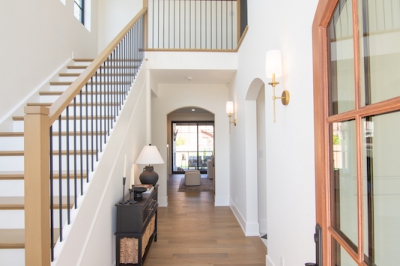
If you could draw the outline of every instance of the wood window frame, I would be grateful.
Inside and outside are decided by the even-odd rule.
[[[364,227],[363,198],[359,196],[363,194],[362,187],[362,159],[362,119],[367,116],[397,111],[400,109],[400,97],[394,98],[365,106],[361,106],[360,88],[361,84],[360,79],[360,53],[359,32],[358,9],[358,0],[347,0],[352,2],[353,18],[353,35],[355,87],[355,109],[350,111],[334,115],[329,116],[329,94],[328,90],[329,86],[329,42],[328,38],[329,24],[330,20],[339,0],[320,0],[317,7],[312,27],[313,63],[314,109],[315,162],[316,217],[316,221],[322,228],[323,248],[323,265],[331,265],[332,249],[332,236],[341,245],[356,262],[359,265],[366,265],[364,261]],[[354,119],[356,123],[356,151],[357,161],[356,165],[357,171],[358,241],[357,246],[359,251],[356,253],[331,226],[331,220],[330,213],[331,209],[330,184],[330,150],[329,135],[330,137],[329,125],[334,122],[341,122]]]

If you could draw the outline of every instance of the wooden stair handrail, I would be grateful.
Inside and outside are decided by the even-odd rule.
[[[93,61],[82,73],[49,108],[49,114],[50,126],[55,121],[64,110],[78,94],[84,86],[106,60],[111,53],[120,42],[124,38],[126,34],[141,17],[147,12],[147,8],[143,8],[123,29],[110,43]]]

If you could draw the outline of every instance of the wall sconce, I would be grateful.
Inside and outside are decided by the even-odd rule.
[[[276,82],[276,78],[280,77],[282,76],[282,72],[281,53],[279,50],[271,50],[267,52],[266,57],[266,77],[272,79],[272,81],[273,82],[267,83],[273,87],[273,97],[272,97],[274,104],[274,122],[276,122],[276,99],[281,99],[283,105],[287,105],[289,104],[290,96],[289,91],[285,90],[284,90],[281,97],[276,97],[275,90],[276,85],[280,82]]]
[[[234,112],[233,102],[231,101],[227,101],[226,104],[226,112],[229,118],[230,118],[231,118]],[[230,123],[233,123],[235,127],[236,125],[236,118],[234,118],[233,121],[230,121],[232,119],[229,119],[229,124]]]

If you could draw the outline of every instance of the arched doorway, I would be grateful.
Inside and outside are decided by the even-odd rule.
[[[168,144],[170,148],[169,154],[168,171],[170,173],[183,173],[187,170],[194,169],[200,170],[201,173],[206,174],[207,172],[207,161],[212,159],[215,153],[214,136],[214,114],[202,108],[192,106],[178,109],[172,112],[167,115],[168,125]]]
[[[258,225],[258,235],[266,237],[267,229],[267,188],[266,165],[266,146],[265,99],[265,87],[263,81],[260,79],[254,79],[250,85],[246,97],[246,116],[250,117],[246,121],[246,141],[247,139],[246,148],[252,152],[257,160],[250,160],[246,161],[246,169],[256,169],[256,177],[248,176],[247,185],[258,193],[253,193],[249,194],[249,203],[255,204],[258,206],[257,211],[254,215],[254,219]],[[249,222],[253,217],[253,216],[248,216]],[[254,141],[250,140],[254,137]]]

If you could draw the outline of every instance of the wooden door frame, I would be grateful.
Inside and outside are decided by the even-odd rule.
[[[338,0],[320,0],[317,7],[312,27],[313,63],[314,120],[315,162],[315,183],[316,221],[322,228],[322,242],[327,244],[322,245],[323,265],[330,265],[331,251],[331,243],[328,241],[329,237],[328,229],[330,225],[327,211],[330,207],[329,194],[329,182],[327,182],[329,174],[328,170],[329,162],[329,145],[327,136],[329,133],[329,124],[325,122],[328,115],[328,108],[325,107],[328,103],[328,90],[325,89],[328,87],[328,64],[327,60],[328,56],[327,30],[330,19],[330,14],[332,14],[337,4]]]

